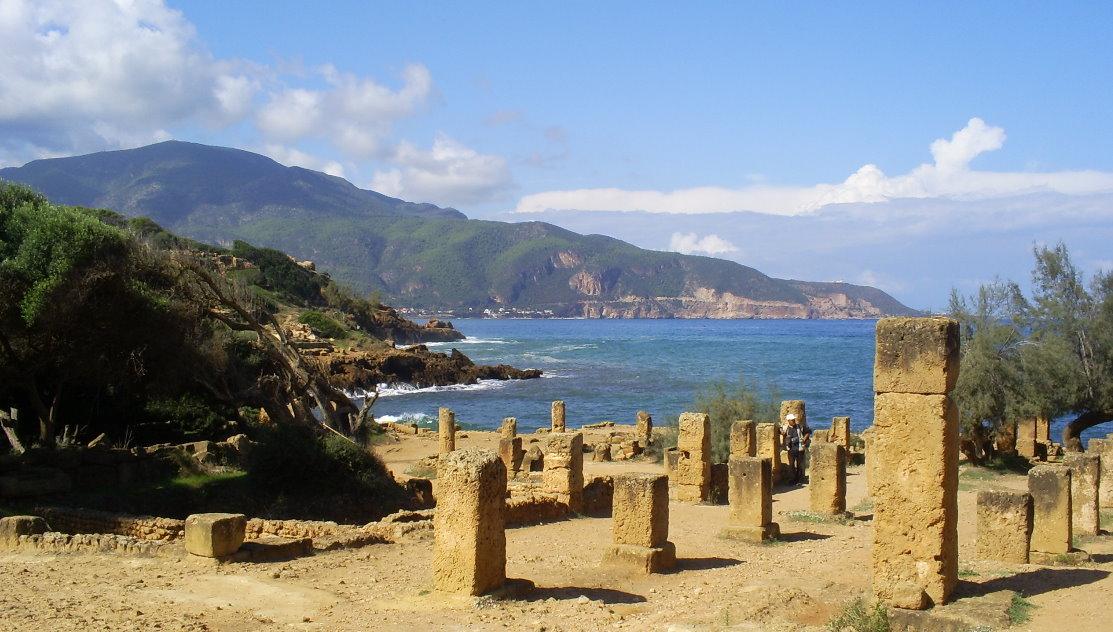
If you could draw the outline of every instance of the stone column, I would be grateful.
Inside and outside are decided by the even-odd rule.
[[[499,429],[500,434],[502,438],[507,439],[513,438],[517,436],[517,422],[515,417],[508,417],[503,419]]]
[[[826,440],[830,442],[839,444],[843,446],[845,450],[850,450],[851,445],[850,432],[850,424],[851,418],[848,416],[833,417],[831,429]]]
[[[1025,418],[1016,422],[1016,438],[1015,447],[1019,455],[1030,459],[1035,458],[1037,453],[1036,426],[1034,418]]]
[[[959,335],[957,322],[946,318],[886,318],[877,322],[874,376],[875,394],[874,430],[870,442],[871,475],[871,490],[874,500],[873,590],[880,600],[893,607],[920,609],[947,603],[958,581],[957,499],[959,434],[957,409],[949,395],[957,380],[959,368]]]
[[[1038,443],[1043,443],[1048,444],[1052,443],[1050,436],[1050,422],[1047,416],[1040,415],[1035,418],[1035,438]]]
[[[642,447],[648,446],[651,441],[653,424],[651,415],[645,411],[638,411],[636,417],[635,439],[640,443]]]
[[[1072,541],[1071,470],[1067,467],[1056,465],[1038,465],[1028,472],[1028,485],[1033,504],[1033,527],[1030,551],[1052,554],[1064,554],[1070,552]]]
[[[551,410],[551,432],[558,433],[562,433],[566,431],[566,425],[565,402],[561,400],[552,401]]]
[[[616,475],[613,480],[612,520],[613,545],[604,554],[603,563],[647,573],[655,573],[674,567],[676,561],[674,545],[668,541],[669,506],[668,489],[668,480],[665,475],[644,473]]]
[[[1089,445],[1090,451],[1099,456],[1100,461],[1099,502],[1100,508],[1113,508],[1113,439],[1092,439]]]
[[[758,457],[747,457],[731,456],[728,462],[729,478],[729,499],[730,509],[728,526],[721,532],[721,537],[758,542],[779,536],[779,526],[772,521],[772,473],[770,460]]]
[[[776,423],[757,423],[756,428],[757,444],[755,456],[770,460],[772,480],[775,481],[779,480],[781,469],[781,455],[780,434]]]
[[[730,456],[747,457],[751,457],[756,456],[757,441],[756,436],[756,424],[753,420],[733,421],[730,432]]]
[[[444,407],[440,407],[438,415],[438,432],[440,444],[440,453],[443,454],[451,452],[455,450],[455,417],[454,413],[451,409]]]
[[[543,483],[545,490],[556,494],[559,501],[568,505],[570,511],[580,513],[583,509],[582,495],[584,482],[583,471],[583,433],[566,433],[551,433],[544,437]]]
[[[708,414],[687,412],[681,414],[679,421],[678,448],[679,455],[676,468],[677,500],[689,502],[700,502],[708,500],[710,483],[710,422]]]
[[[863,443],[864,469],[866,478],[867,496],[873,498],[873,490],[872,483],[874,478],[872,471],[877,462],[872,456],[873,435],[874,429],[872,426],[862,431],[861,436]]]
[[[829,516],[846,515],[846,450],[840,443],[814,443],[811,447],[811,465],[809,476],[810,508],[813,513]]]
[[[505,498],[507,487],[506,469],[498,455],[490,451],[472,448],[454,451],[438,459],[437,504],[434,516],[433,575],[435,589],[444,592],[472,595],[484,594],[500,587],[505,581]]]
[[[525,454],[522,442],[522,438],[517,436],[508,438],[504,437],[499,440],[499,455],[506,469],[508,478],[514,478],[521,470]]]
[[[780,417],[779,421],[782,426],[787,425],[787,414],[794,414],[797,421],[802,424],[806,422],[805,402],[802,400],[786,400],[781,402],[780,407]]]
[[[1017,455],[1017,436],[1018,424],[1014,421],[1005,421],[996,433],[995,442],[996,450],[1000,453],[1008,455]]]
[[[664,453],[663,466],[671,487],[677,485],[676,478],[676,472],[679,461],[680,453],[676,447],[666,448]]]
[[[1065,455],[1064,463],[1071,471],[1072,533],[1084,536],[1100,535],[1099,491],[1101,468],[1100,458],[1094,454],[1070,452]]]
[[[1032,500],[1029,494],[1021,492],[984,490],[977,493],[977,542],[976,553],[978,559],[1027,564],[1029,560],[1029,550],[1032,527]]]

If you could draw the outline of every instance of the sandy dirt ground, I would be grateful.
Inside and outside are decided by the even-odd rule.
[[[784,535],[774,544],[756,545],[720,539],[717,534],[727,521],[727,506],[670,503],[670,540],[675,543],[680,564],[674,572],[646,577],[615,574],[598,566],[611,537],[609,518],[581,518],[507,530],[507,576],[532,580],[537,588],[514,600],[444,596],[431,592],[431,539],[324,553],[287,562],[219,565],[197,558],[143,558],[88,554],[0,554],[0,630],[415,630],[788,630],[819,629],[852,598],[869,593],[871,531],[863,468],[852,467],[848,477],[848,505],[858,518],[845,524],[793,521],[785,513],[808,508],[807,488],[778,488],[773,509]],[[960,494],[960,591],[1017,589],[1035,605],[1030,622],[1010,629],[1085,632],[1113,629],[1109,613],[1113,603],[1113,536],[1079,542],[1095,559],[1082,567],[1047,567],[974,561],[975,492],[986,487],[1025,489],[1023,476],[963,475]],[[400,475],[418,459],[436,452],[436,436],[404,436],[377,449],[392,469]],[[639,471],[661,472],[660,464],[637,462],[595,463],[585,462],[586,475]],[[458,438],[457,447],[495,447],[496,433],[468,432]]]

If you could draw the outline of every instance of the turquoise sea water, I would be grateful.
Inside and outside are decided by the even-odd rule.
[[[496,428],[503,417],[514,416],[523,432],[548,425],[551,400],[565,399],[570,426],[606,420],[632,423],[639,408],[650,411],[658,424],[690,408],[696,391],[715,380],[734,382],[742,375],[761,385],[775,385],[781,399],[805,399],[810,426],[828,428],[832,416],[849,414],[854,432],[872,425],[872,371],[875,321],[731,320],[489,320],[469,319],[453,321],[468,340],[429,346],[442,352],[457,347],[478,363],[504,363],[524,368],[541,368],[546,374],[541,379],[415,390],[404,388],[385,389],[374,410],[378,420],[409,420],[431,426],[440,405],[453,408],[462,427]],[[1086,439],[1113,431],[1113,424],[1105,424],[1083,434]],[[1053,439],[1057,438],[1062,421],[1053,424]]]

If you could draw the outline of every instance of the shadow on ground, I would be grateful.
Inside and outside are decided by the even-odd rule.
[[[777,539],[783,542],[794,542],[816,540],[823,540],[828,539],[833,536],[825,534],[821,534],[804,531],[799,531],[797,532],[781,533]]]
[[[521,600],[530,602],[541,601],[551,598],[558,600],[574,600],[583,595],[594,601],[601,601],[608,604],[616,603],[623,604],[641,603],[648,601],[644,596],[615,589],[566,586],[540,587],[534,588],[521,597]]]
[[[731,558],[711,557],[705,558],[678,558],[673,572],[695,571],[729,567],[741,564],[741,560]]]
[[[979,596],[1003,590],[1013,590],[1027,597],[1061,589],[1074,587],[1096,582],[1110,576],[1110,571],[1092,569],[1070,568],[1059,569],[1041,568],[1036,570],[1019,573],[1011,576],[1001,577],[978,583],[960,580],[957,592],[959,596]]]

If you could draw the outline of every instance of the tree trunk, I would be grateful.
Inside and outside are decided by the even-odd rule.
[[[1094,426],[1113,420],[1113,411],[1088,411],[1083,413],[1065,425],[1062,434],[1062,441],[1064,450],[1078,452],[1082,451],[1080,436],[1083,431]]]

